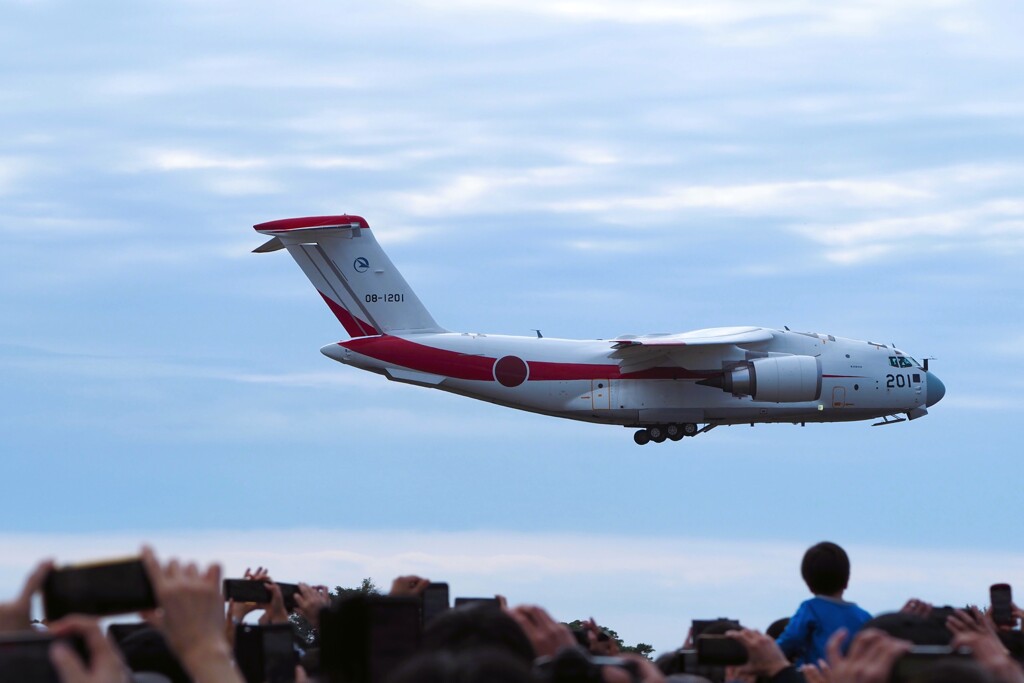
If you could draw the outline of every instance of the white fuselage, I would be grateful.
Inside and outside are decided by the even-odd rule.
[[[384,375],[393,380],[426,386],[518,409],[577,420],[631,426],[677,423],[731,424],[779,422],[823,422],[863,420],[912,411],[927,403],[930,374],[915,363],[901,368],[891,359],[905,356],[892,347],[863,341],[773,329],[773,339],[758,350],[758,356],[811,356],[820,360],[821,388],[818,400],[783,403],[760,401],[696,381],[723,373],[723,362],[741,363],[750,358],[750,351],[739,347],[688,350],[685,365],[669,363],[637,372],[622,374],[609,340],[574,340],[461,333],[425,333],[363,337],[324,346],[322,352],[335,360]]]

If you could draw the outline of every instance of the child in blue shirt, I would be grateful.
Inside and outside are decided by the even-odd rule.
[[[832,633],[843,627],[849,632],[848,642],[872,616],[854,603],[843,601],[843,595],[849,581],[850,563],[846,552],[835,543],[823,542],[807,549],[800,570],[804,580],[814,597],[802,603],[776,642],[786,655],[797,664],[816,663],[825,657],[825,646]]]

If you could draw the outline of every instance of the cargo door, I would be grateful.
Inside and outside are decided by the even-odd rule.
[[[846,391],[845,387],[838,386],[833,388],[832,407],[835,408],[842,408],[846,406]]]
[[[611,408],[611,381],[606,379],[593,379],[591,391],[592,407],[595,410],[607,410]]]

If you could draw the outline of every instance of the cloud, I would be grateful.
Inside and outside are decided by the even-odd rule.
[[[0,195],[8,194],[14,191],[21,181],[29,175],[31,168],[31,164],[29,160],[20,157],[6,156],[0,156]]]
[[[168,65],[123,70],[98,76],[89,91],[105,97],[134,98],[174,95],[207,90],[221,91],[271,88],[278,90],[316,89],[352,89],[360,83],[359,79],[348,75],[341,75],[329,65],[290,62],[286,60],[243,54],[213,54],[198,58]]]
[[[385,381],[378,376],[339,367],[330,371],[310,372],[258,373],[182,361],[168,361],[142,357],[109,353],[79,353],[47,349],[35,346],[17,346],[3,343],[0,348],[4,353],[0,357],[0,366],[30,372],[38,376],[55,374],[62,377],[91,378],[107,381],[124,380],[130,381],[193,378],[246,384],[298,388],[315,388],[350,387],[366,391],[387,385]]]
[[[793,228],[795,232],[825,247],[825,257],[834,263],[852,265],[910,248],[919,254],[951,249],[980,250],[1004,255],[1024,251],[1024,202],[1009,200],[982,201],[973,207],[930,214],[869,220],[852,223],[801,226]]]
[[[153,152],[146,166],[163,171],[221,169],[236,170],[241,170],[266,167],[268,163],[267,159],[257,158],[234,158],[224,156],[220,157],[212,156],[206,153],[189,150],[176,150],[172,149]]]
[[[517,0],[420,0],[419,4],[433,10],[485,14],[522,14],[560,22],[583,23],[605,23],[633,26],[679,26],[704,32],[725,43],[779,44],[799,36],[836,36],[875,37],[889,29],[909,22],[924,24],[952,35],[975,36],[987,27],[979,18],[962,17],[963,1],[947,0],[938,3],[925,0],[895,0],[891,2],[872,0],[856,0],[839,4],[821,3],[810,0],[778,0],[774,2],[747,2],[743,0],[700,0],[684,3],[661,0]]]

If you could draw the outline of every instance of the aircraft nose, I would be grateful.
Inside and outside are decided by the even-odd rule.
[[[939,402],[944,397],[946,390],[944,385],[938,377],[929,371],[926,373],[927,387],[926,406],[930,407]]]

